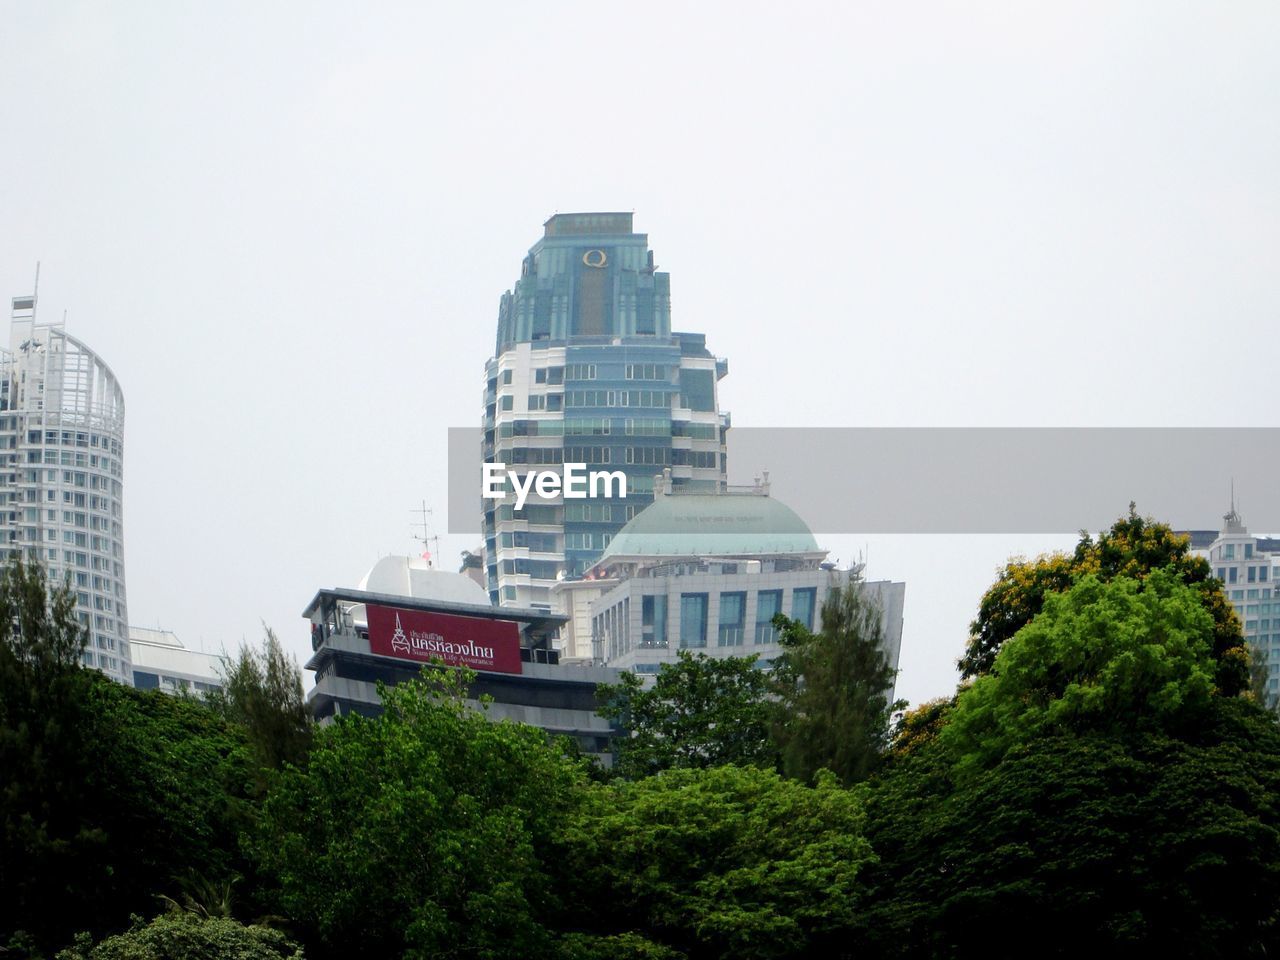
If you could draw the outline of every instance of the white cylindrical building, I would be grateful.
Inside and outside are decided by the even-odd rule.
[[[19,554],[44,565],[52,582],[68,582],[77,600],[77,615],[89,633],[84,662],[123,683],[132,684],[122,530],[122,477],[124,398],[117,379],[100,357],[64,330],[62,323],[37,324],[35,296],[14,298],[9,351],[0,354],[0,555],[8,558]]]

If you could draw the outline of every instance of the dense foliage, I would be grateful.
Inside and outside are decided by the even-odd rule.
[[[860,873],[873,854],[863,835],[863,795],[840,788],[829,771],[812,788],[760,768],[725,766],[702,770],[678,770],[635,782],[595,787],[563,841],[572,879],[572,901],[591,905],[578,919],[596,934],[641,936],[689,957],[766,958],[830,954],[853,927],[861,891]]]
[[[8,567],[0,581],[0,866],[0,946],[11,940],[47,950],[66,943],[74,929],[104,934],[136,912],[153,912],[157,893],[177,894],[188,876],[228,877],[247,868],[238,851],[238,835],[253,816],[246,789],[252,775],[244,733],[195,701],[126,688],[79,666],[84,639],[70,594],[62,587],[49,594],[39,567]]]
[[[547,850],[580,795],[585,773],[533,727],[489,720],[463,703],[467,678],[440,669],[421,682],[383,690],[385,714],[375,721],[352,717],[319,733],[307,769],[289,769],[266,800],[256,848],[262,864],[278,885],[280,910],[308,932],[312,957],[545,956],[552,938],[543,920],[553,905]]]
[[[257,925],[245,925],[226,917],[202,917],[188,911],[172,911],[160,915],[147,924],[138,920],[130,930],[107,938],[95,945],[82,942],[58,954],[57,960],[207,960],[303,960],[303,951],[285,935],[269,927]]]
[[[1191,554],[1188,537],[1175,533],[1169,526],[1138,515],[1131,503],[1128,516],[1117,521],[1096,540],[1084,533],[1071,556],[1056,553],[1033,561],[1011,560],[982,598],[965,653],[959,663],[964,679],[990,673],[1002,645],[1040,612],[1047,596],[1066,590],[1082,576],[1093,575],[1105,582],[1119,577],[1142,584],[1153,570],[1169,570],[1194,590],[1213,621],[1211,653],[1215,662],[1215,685],[1230,697],[1249,688],[1249,658],[1240,623],[1206,559]]]
[[[1179,737],[1152,728],[1121,735],[1051,733],[1013,748],[981,777],[953,778],[955,757],[936,741],[889,767],[870,799],[867,835],[879,860],[869,880],[876,888],[863,919],[863,934],[871,955],[915,957],[991,956],[993,928],[1035,936],[1035,955],[1073,957],[1090,953],[1177,957],[1262,956],[1280,949],[1276,904],[1280,895],[1280,740],[1273,719],[1248,701],[1217,699],[1212,702],[1200,726]]]
[[[311,717],[305,701],[301,677],[295,661],[285,653],[274,632],[267,627],[261,651],[242,645],[236,659],[226,662],[222,686],[208,695],[210,706],[234,722],[246,732],[260,768],[265,771],[279,770],[287,764],[305,765],[313,734]]]
[[[906,705],[889,701],[895,675],[884,648],[882,613],[876,603],[854,583],[831,592],[822,607],[820,629],[816,634],[780,615],[776,618],[785,652],[775,663],[773,685],[778,701],[772,732],[781,760],[782,770],[789,776],[810,782],[822,770],[832,771],[845,786],[864,780],[876,769],[887,747],[893,712]]]
[[[1181,729],[1199,719],[1213,694],[1212,621],[1195,592],[1170,571],[1154,571],[1143,584],[1123,578],[1104,583],[1090,573],[1065,593],[1047,596],[1042,611],[1002,647],[992,671],[961,693],[942,736],[963,756],[988,766],[1017,744],[1045,734],[1105,731],[1120,733],[1139,728]]]
[[[615,747],[615,771],[626,777],[637,778],[674,768],[701,768],[732,764],[775,766],[777,753],[769,737],[774,712],[768,675],[757,667],[755,656],[716,658],[681,650],[675,663],[663,663],[652,686],[646,688],[638,674],[624,672],[619,683],[600,687],[601,714],[633,734]]]
[[[681,960],[687,958],[1073,956],[1260,957],[1280,953],[1280,735],[1276,717],[1244,694],[1248,663],[1221,590],[1165,526],[1131,516],[1070,556],[1008,567],[984,599],[970,651],[973,669],[954,695],[905,712],[889,732],[891,675],[880,649],[877,613],[854,591],[828,597],[817,632],[781,618],[786,652],[769,676],[748,660],[682,656],[647,688],[633,678],[606,690],[605,714],[631,732],[608,778],[536,729],[489,719],[466,700],[467,676],[438,668],[384,693],[385,714],[313,729],[303,709],[298,672],[273,639],[230,665],[228,692],[205,701],[126,689],[79,665],[84,638],[65,590],[49,590],[39,570],[14,565],[0,577],[0,956],[70,960],[264,960],[302,956]]]

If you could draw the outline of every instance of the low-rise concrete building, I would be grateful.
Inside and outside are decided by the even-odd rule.
[[[510,719],[575,739],[585,754],[606,755],[614,730],[597,712],[596,686],[618,680],[618,671],[597,666],[562,664],[549,639],[565,619],[544,611],[492,606],[484,589],[465,575],[431,569],[422,561],[392,556],[379,562],[356,589],[321,589],[302,613],[311,623],[313,655],[304,666],[315,673],[315,685],[308,698],[317,719],[326,723],[347,712],[373,717],[382,711],[376,683],[394,685],[419,676],[423,665],[434,660],[476,671],[468,702],[480,710],[483,695],[493,698],[484,711],[493,720]]]
[[[129,625],[129,637],[132,683],[137,689],[159,689],[174,693],[181,692],[204,693],[223,686],[225,658],[221,653],[213,654],[187,648],[172,631]]]

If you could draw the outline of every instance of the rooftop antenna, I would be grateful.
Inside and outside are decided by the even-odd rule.
[[[33,325],[35,320],[38,301],[38,290],[40,270],[40,262],[37,260],[33,287],[32,302],[32,317]]]
[[[422,556],[430,566],[435,567],[434,556],[439,554],[439,536],[432,533],[428,519],[433,511],[426,506],[425,500],[423,500],[420,508],[410,512],[421,515],[422,519],[419,523],[415,523],[414,527],[421,527],[421,535],[415,534],[413,538],[423,544],[425,549]]]

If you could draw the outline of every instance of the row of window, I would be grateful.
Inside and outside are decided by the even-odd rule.
[[[539,384],[546,384],[555,385],[562,384],[564,380],[564,368],[560,366],[554,366],[552,367],[539,368],[535,370],[535,382]]]
[[[698,468],[716,468],[719,464],[720,456],[717,452],[694,451],[674,448],[671,452],[671,464],[676,465],[686,465]]]
[[[708,593],[681,593],[678,626],[679,647],[687,649],[702,648],[708,646],[709,598]],[[719,593],[716,644],[723,647],[744,646],[749,595],[745,591]],[[638,645],[642,648],[661,648],[669,646],[668,629],[668,597],[658,593],[641,597],[641,634]],[[760,590],[756,594],[756,618],[753,640],[756,645],[770,645],[777,642],[776,629],[772,623],[772,618],[782,610],[783,590]],[[598,632],[609,634],[610,659],[630,650],[629,626],[626,622],[629,611],[615,607],[595,619]],[[816,588],[797,588],[792,591],[792,617],[811,630],[816,606]]]
[[[27,443],[35,445],[40,444],[70,446],[85,448],[101,448],[119,456],[121,449],[120,439],[94,433],[48,430],[27,430]],[[11,418],[0,418],[0,429],[6,429],[6,422]]]
[[[641,364],[625,364],[625,379],[630,380],[665,381],[671,381],[673,371],[679,368],[672,368],[665,364],[645,363]]]
[[[611,534],[583,531],[565,532],[565,550],[603,550],[607,548],[612,538]]]
[[[67,466],[84,468],[89,467],[95,468],[117,477],[121,475],[120,461],[108,457],[88,456],[81,452],[46,450],[28,450],[25,462],[29,464],[38,464]]]
[[[554,553],[558,550],[556,534],[525,531],[517,531],[501,534],[501,545],[506,548],[525,548],[537,552],[547,552]]]
[[[673,395],[671,391],[657,390],[568,390],[566,394],[566,402],[572,407],[622,407],[665,408],[670,407]]]
[[[518,559],[502,561],[502,573],[509,575],[527,575],[535,579],[555,580],[560,572],[560,564],[554,561],[547,561],[518,558]]]
[[[1248,590],[1238,589],[1229,591],[1229,598],[1233,601],[1266,599],[1270,599],[1272,595],[1271,588],[1253,588]]]
[[[635,504],[588,502],[586,503],[566,503],[564,509],[564,518],[566,523],[577,522],[598,522],[623,523],[632,519],[644,506]]]
[[[621,418],[611,419],[568,417],[563,420],[517,420],[499,425],[500,438],[528,436],[595,435],[624,434],[630,436],[686,437],[702,440],[720,440],[720,428],[715,424],[674,421],[661,418]]]
[[[82,661],[86,667],[98,667],[113,672],[119,672],[120,667],[118,658],[107,654],[96,654],[90,651],[85,651],[82,655]]]
[[[1246,583],[1268,582],[1269,572],[1269,566],[1251,566],[1246,567]],[[1218,568],[1215,572],[1218,579],[1228,584],[1233,584],[1237,582],[1239,568],[1235,567],[1228,568]]]
[[[1213,557],[1214,560],[1220,560],[1231,561],[1237,558],[1236,544],[1229,543],[1215,549]],[[1241,555],[1243,559],[1252,559],[1254,556],[1254,543],[1244,543]]]

